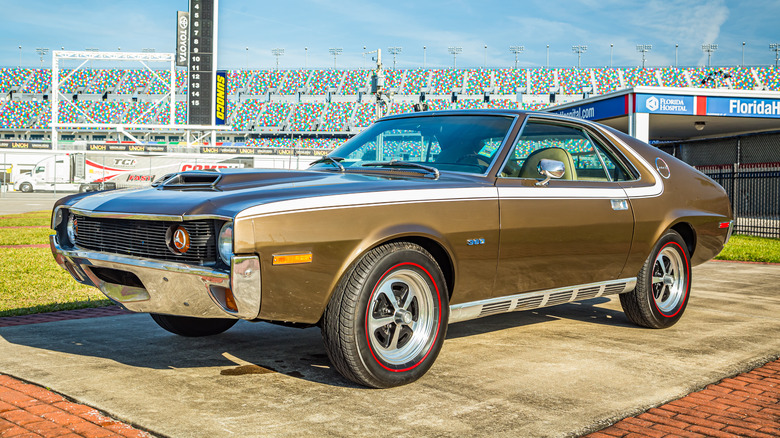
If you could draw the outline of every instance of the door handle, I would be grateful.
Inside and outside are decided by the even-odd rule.
[[[623,199],[612,199],[611,202],[612,209],[618,211],[624,210],[628,210],[628,204],[627,200]]]

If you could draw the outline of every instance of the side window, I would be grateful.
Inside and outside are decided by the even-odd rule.
[[[603,146],[596,141],[584,130],[574,127],[541,122],[528,122],[524,128],[507,163],[501,173],[502,177],[541,179],[537,166],[542,159],[550,159],[563,162],[565,171],[562,180],[583,181],[612,181],[629,179],[625,171]]]

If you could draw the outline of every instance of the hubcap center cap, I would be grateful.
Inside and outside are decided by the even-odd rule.
[[[398,309],[394,316],[396,323],[410,325],[413,321],[413,317],[412,313],[407,310],[402,309]]]
[[[674,279],[671,275],[667,275],[663,277],[663,281],[664,285],[670,286],[674,283]]]

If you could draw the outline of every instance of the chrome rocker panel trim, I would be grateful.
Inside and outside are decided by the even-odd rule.
[[[144,312],[206,318],[231,318],[253,320],[259,316],[261,299],[261,284],[259,258],[255,256],[233,256],[230,273],[212,269],[171,262],[164,262],[79,249],[67,249],[60,246],[55,235],[50,235],[50,246],[56,261],[80,283],[100,289],[108,298],[133,312]],[[107,268],[134,273],[145,287],[139,287],[110,283],[102,280],[92,271],[93,267]],[[225,295],[227,288],[232,291],[238,311],[230,310],[226,304]]]
[[[450,312],[449,323],[462,322],[496,314],[525,310],[529,310],[604,296],[629,292],[635,288],[637,277],[587,284],[570,287],[531,292],[454,305],[450,306]]]

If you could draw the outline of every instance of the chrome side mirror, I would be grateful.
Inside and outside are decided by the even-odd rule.
[[[546,186],[551,179],[560,179],[565,174],[565,167],[563,162],[550,159],[541,159],[537,167],[537,169],[541,175],[545,176],[545,179],[536,183],[537,186]]]

